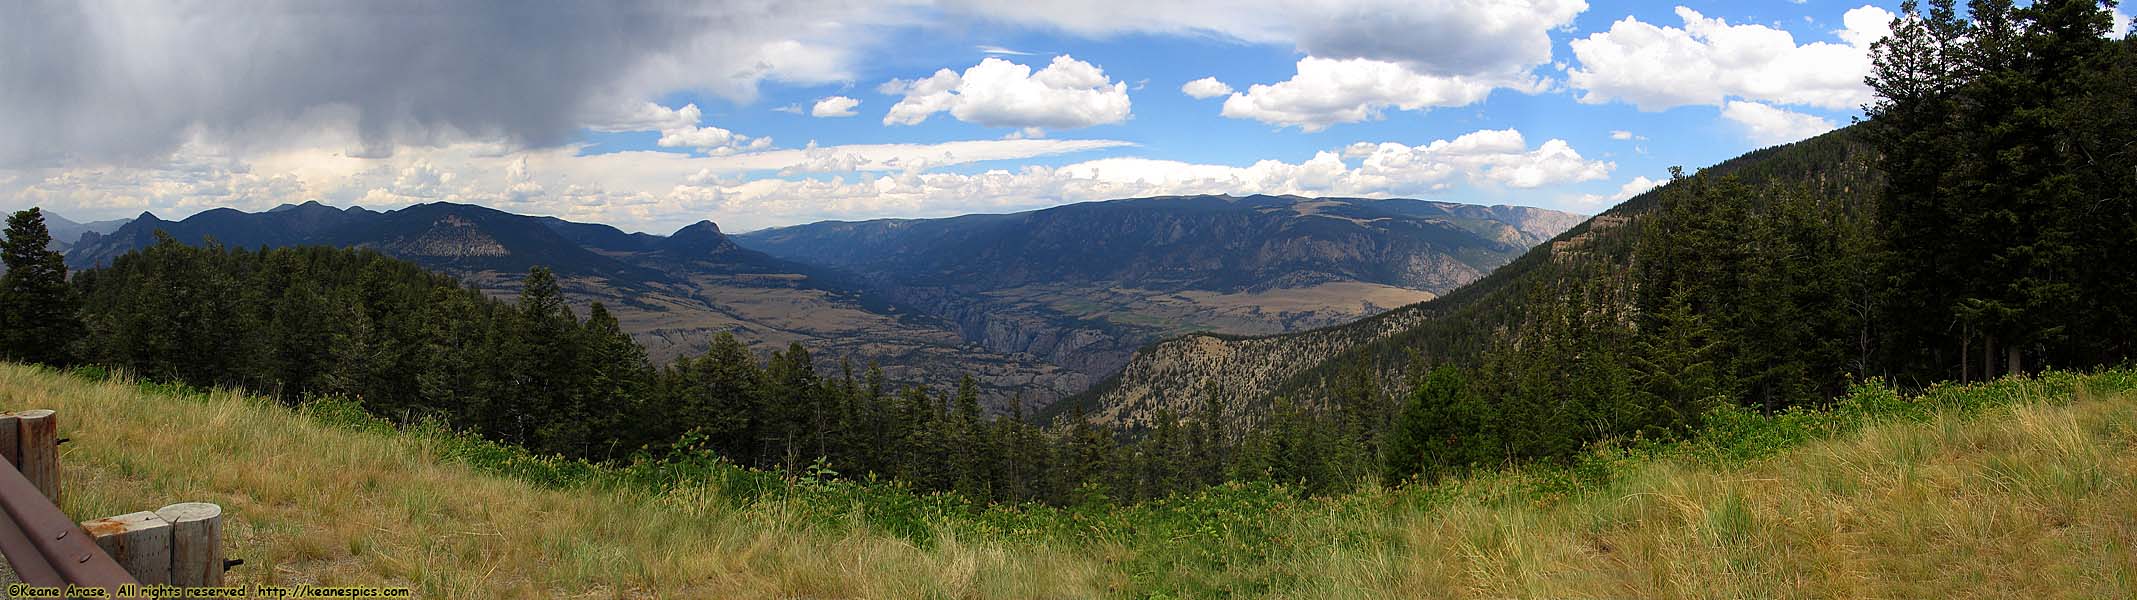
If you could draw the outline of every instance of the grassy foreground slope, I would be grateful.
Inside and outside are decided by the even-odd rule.
[[[1718,413],[1694,443],[1597,449],[1570,465],[1528,468],[1433,485],[1307,500],[1280,488],[1239,485],[1124,508],[964,510],[940,497],[917,497],[884,487],[798,481],[783,493],[739,492],[728,478],[650,477],[646,468],[584,471],[573,479],[549,476],[573,469],[431,430],[396,431],[352,417],[333,405],[298,412],[229,392],[204,394],[0,364],[0,407],[61,410],[66,511],[80,518],[118,514],[188,499],[217,502],[226,508],[228,555],[249,560],[232,574],[237,581],[412,585],[421,597],[1197,597],[1224,594],[1293,597],[2137,597],[2137,378],[2137,370],[1941,387],[1908,398],[1867,385],[1826,412]]]
[[[58,410],[63,434],[74,441],[62,447],[63,511],[83,519],[152,509],[176,501],[209,501],[225,507],[226,555],[248,560],[229,574],[234,582],[411,585],[419,598],[636,597],[913,597],[940,596],[1063,597],[1085,590],[1069,560],[1032,548],[1012,557],[1001,550],[941,540],[926,551],[895,537],[856,528],[838,534],[807,526],[768,503],[737,511],[717,502],[693,502],[691,493],[643,494],[624,488],[557,490],[486,473],[446,457],[462,450],[463,437],[356,429],[330,424],[338,417],[288,410],[270,401],[232,393],[188,394],[117,382],[95,382],[20,365],[0,364],[0,406],[12,411],[36,406]]]

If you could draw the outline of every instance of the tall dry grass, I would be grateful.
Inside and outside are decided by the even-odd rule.
[[[1100,572],[1085,558],[1050,550],[944,537],[924,549],[859,526],[828,528],[809,524],[765,503],[740,511],[719,502],[693,502],[684,494],[656,496],[620,490],[597,494],[542,489],[439,460],[432,437],[344,431],[269,402],[225,391],[190,400],[146,393],[130,383],[87,381],[21,365],[0,364],[0,406],[10,410],[38,407],[58,410],[63,436],[63,510],[83,520],[185,501],[208,501],[224,506],[226,555],[248,561],[230,573],[233,582],[407,585],[421,598],[458,598],[1081,597],[1097,595]]]
[[[232,575],[241,582],[410,585],[426,598],[587,597],[1037,598],[1258,596],[1300,598],[1696,598],[2137,597],[2137,401],[2128,372],[2096,394],[2074,375],[2055,385],[2019,380],[1933,391],[1930,398],[1871,397],[1885,409],[1791,420],[1759,417],[1774,432],[1754,432],[1755,453],[1714,441],[1610,462],[1607,476],[1579,485],[1538,484],[1559,472],[1538,468],[1478,476],[1425,488],[1371,489],[1335,498],[1309,499],[1248,486],[1097,513],[1032,508],[937,520],[922,545],[876,527],[861,515],[830,524],[808,499],[738,502],[713,484],[676,486],[656,493],[624,487],[557,490],[486,472],[456,461],[436,435],[332,426],[324,419],[230,392],[184,397],[14,365],[0,365],[0,406],[59,409],[65,433],[65,510],[84,519],[197,499],[225,506],[230,555],[249,560]]]
[[[1297,589],[1295,597],[1609,598],[2137,598],[2137,394],[2092,395],[2081,391],[2076,402],[2026,402],[1973,414],[1946,412],[1923,422],[1887,422],[1726,469],[1704,459],[1662,460],[1634,467],[1600,488],[1539,506],[1481,488],[1425,510],[1366,520],[1364,536],[1387,540],[1380,545],[1330,551],[1307,570],[1326,574]],[[1505,484],[1486,477],[1457,485],[1485,487]]]

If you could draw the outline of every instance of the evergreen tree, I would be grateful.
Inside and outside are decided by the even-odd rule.
[[[1640,392],[1658,416],[1652,426],[1660,433],[1681,432],[1697,426],[1699,419],[1716,399],[1722,397],[1714,354],[1718,345],[1714,332],[1700,315],[1692,311],[1689,293],[1681,286],[1668,292],[1661,309],[1646,316],[1645,332],[1632,355],[1635,380]]]
[[[871,362],[863,378],[861,393],[864,426],[863,446],[856,448],[855,453],[864,463],[864,473],[890,475],[895,472],[898,457],[896,443],[899,439],[896,433],[895,422],[898,412],[892,404],[893,398],[885,393],[887,388],[886,377],[879,365]]]
[[[906,480],[923,489],[942,490],[954,488],[958,480],[958,465],[953,463],[955,426],[952,422],[943,399],[932,395],[924,388],[912,387],[904,393],[904,402],[907,413],[905,467],[902,471]]]
[[[1168,408],[1161,408],[1153,418],[1150,434],[1139,444],[1141,461],[1142,497],[1160,497],[1189,487],[1187,442],[1177,415]]]
[[[1970,1],[1970,22],[1958,23],[1948,3],[1936,3],[1925,18],[1908,2],[1891,38],[1880,45],[1870,83],[1880,100],[1871,107],[1870,139],[1880,148],[1887,181],[1878,210],[1893,291],[1881,304],[1893,366],[1912,381],[1985,378],[2028,371],[2029,363],[2089,364],[2128,355],[2128,336],[2098,335],[2128,320],[2127,275],[2108,275],[2097,258],[2128,247],[2130,159],[2128,127],[2105,124],[2126,121],[2133,87],[2109,74],[2128,70],[2127,43],[2106,39],[2113,18],[2101,3],[2088,0],[2043,1],[2016,8],[2007,0]],[[1917,48],[1941,47],[1951,68],[1943,71],[1915,68]]]
[[[1222,482],[1226,474],[1226,466],[1233,458],[1224,418],[1224,403],[1213,388],[1203,398],[1190,422],[1186,432],[1189,449],[1189,478],[1197,485],[1213,485]]]
[[[1958,83],[1950,78],[1951,71],[1937,67],[1940,49],[1915,0],[1906,0],[1892,25],[1892,34],[1873,45],[1873,72],[1865,81],[1878,97],[1866,110],[1870,116],[1865,136],[1881,150],[1879,165],[1887,180],[1878,200],[1888,262],[1879,269],[1893,277],[1880,317],[1893,334],[1888,346],[1893,361],[1909,371],[1938,367],[1958,358],[1938,338],[1947,323],[1938,317],[1948,312],[1961,280],[1959,269],[1971,259],[1952,253],[1954,242],[1969,233],[1961,229],[1958,220],[1971,217],[1939,202],[1936,191],[1945,173],[1955,162],[1948,118],[1950,96]]]
[[[718,452],[742,464],[762,464],[761,439],[767,435],[766,411],[761,402],[762,375],[747,347],[730,333],[724,331],[715,337],[708,351],[697,358],[678,362],[673,368],[683,380],[684,407],[677,421],[709,437]]]
[[[1342,420],[1342,439],[1348,442],[1355,442],[1357,453],[1332,458],[1348,467],[1368,461],[1380,451],[1382,433],[1389,429],[1398,407],[1383,393],[1374,364],[1370,360],[1358,359],[1339,370],[1333,396],[1335,407]]]
[[[79,303],[74,290],[67,284],[67,271],[60,254],[48,249],[51,238],[40,209],[34,207],[11,214],[7,220],[4,240],[0,240],[0,264],[4,264],[5,272],[0,274],[0,359],[59,365],[72,363],[74,346],[84,331],[78,315]]]
[[[953,464],[955,490],[969,497],[986,498],[993,494],[989,487],[994,468],[992,462],[996,457],[978,401],[979,392],[976,381],[969,375],[962,376],[956,391],[952,420],[947,424],[949,440],[947,457]]]
[[[1413,389],[1392,430],[1383,453],[1381,479],[1389,485],[1419,477],[1429,481],[1464,465],[1480,449],[1464,448],[1465,443],[1473,442],[1472,432],[1479,430],[1481,423],[1468,422],[1476,415],[1464,414],[1470,409],[1463,401],[1469,391],[1459,370],[1449,365],[1440,365],[1429,372]]]
[[[411,374],[411,397],[400,399],[395,405],[401,415],[413,415],[419,411],[427,416],[443,418],[449,426],[465,428],[476,424],[473,418],[480,406],[482,398],[478,381],[483,370],[477,367],[490,350],[484,343],[487,333],[493,326],[484,305],[460,289],[444,286],[430,288],[428,302],[417,305],[417,336],[411,339],[414,364]]]
[[[499,405],[506,414],[509,436],[543,453],[573,453],[584,449],[572,420],[579,419],[584,389],[584,365],[580,359],[585,337],[575,315],[568,308],[558,283],[547,267],[532,267],[524,279],[517,303],[518,315],[510,378],[524,404],[517,406]]]
[[[1120,495],[1115,472],[1116,464],[1117,442],[1109,433],[1093,425],[1079,407],[1071,422],[1062,451],[1063,456],[1057,461],[1063,465],[1061,492],[1065,495],[1056,502],[1087,506],[1103,504]]]
[[[991,462],[993,469],[990,486],[995,498],[1007,500],[1020,501],[1033,499],[1038,486],[1035,478],[1048,471],[1043,444],[1027,419],[1022,395],[1012,398],[1009,415],[995,418],[991,425],[991,446],[997,453],[997,459]]]
[[[629,418],[644,412],[639,405],[646,397],[652,374],[644,349],[622,330],[618,321],[601,302],[593,302],[582,333],[586,340],[582,370],[585,374],[584,389],[576,396],[577,404],[570,412],[580,423],[580,432],[572,443],[578,449],[573,455],[608,459],[617,458],[624,448],[626,429],[634,425]]]
[[[828,428],[831,415],[811,356],[799,343],[791,343],[785,351],[773,353],[765,369],[765,384],[762,388],[767,429],[760,431],[761,438],[760,456],[789,473],[797,472],[815,459],[827,455],[822,433]]]

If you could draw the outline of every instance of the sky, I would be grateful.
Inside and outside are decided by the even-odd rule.
[[[1561,0],[954,0],[649,2],[161,2],[0,2],[0,210],[41,206],[77,221],[135,216],[145,210],[170,220],[220,206],[252,211],[307,201],[382,209],[447,200],[663,234],[705,218],[732,232],[817,221],[1007,212],[1111,198],[1210,193],[1418,198],[1595,213],[1658,183],[1673,164],[1695,169],[1757,148],[1806,138],[1850,123],[1867,101],[1868,46],[1887,32],[1897,1],[1752,0],[1667,3]]]

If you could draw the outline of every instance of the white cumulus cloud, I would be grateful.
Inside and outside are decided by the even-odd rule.
[[[1624,101],[1648,112],[1688,105],[1721,105],[1731,97],[1770,103],[1836,109],[1854,109],[1872,98],[1863,80],[1870,68],[1869,45],[1888,33],[1892,12],[1868,5],[1844,13],[1845,28],[1834,33],[1843,43],[1818,41],[1799,45],[1790,32],[1761,25],[1731,25],[1719,18],[1708,18],[1695,10],[1680,6],[1675,11],[1683,27],[1656,26],[1629,16],[1613,24],[1609,30],[1569,42],[1578,64],[1567,72],[1567,80],[1585,104]]]
[[[1667,182],[1643,176],[1637,176],[1621,185],[1617,192],[1608,196],[1596,194],[1583,194],[1576,199],[1576,203],[1590,207],[1607,204],[1614,205],[1651,190]]]
[[[855,108],[860,104],[859,100],[844,96],[831,96],[819,100],[811,107],[810,114],[816,117],[849,117],[857,114]]]
[[[1482,77],[1425,75],[1401,64],[1369,59],[1330,59],[1310,56],[1299,60],[1292,79],[1272,84],[1254,84],[1242,93],[1234,93],[1223,103],[1222,116],[1249,119],[1280,126],[1295,126],[1306,132],[1318,131],[1339,123],[1351,123],[1380,118],[1387,109],[1411,110],[1468,105],[1484,100],[1492,90],[1505,86],[1534,92],[1542,84],[1520,75]]]
[[[1231,94],[1234,90],[1228,85],[1211,76],[1184,83],[1180,89],[1184,94],[1197,99],[1206,99]]]
[[[624,111],[619,111],[589,127],[595,131],[612,132],[657,131],[662,135],[655,141],[659,147],[678,148],[691,148],[711,154],[724,154],[747,150],[761,150],[769,147],[773,141],[767,137],[753,137],[715,126],[699,126],[702,116],[701,110],[694,104],[687,104],[680,108],[668,108],[655,103],[645,103],[640,106]]]
[[[669,108],[653,102],[644,102],[596,119],[588,128],[595,131],[609,132],[654,131],[680,129],[696,126],[702,118],[702,112],[694,103],[678,108]]]
[[[713,126],[666,129],[656,142],[659,147],[692,148],[709,153],[729,153],[742,150],[759,150],[769,147],[772,140],[767,137],[754,138],[725,129]]]
[[[1722,108],[1721,116],[1743,127],[1747,137],[1761,144],[1776,144],[1797,141],[1836,129],[1835,123],[1821,117],[1790,111],[1753,101],[1730,101]]]
[[[1449,170],[1465,173],[1472,182],[1527,189],[1543,186],[1607,178],[1615,164],[1585,159],[1564,140],[1552,139],[1530,150],[1525,138],[1517,129],[1476,131],[1450,140],[1442,140],[1419,146],[1408,146],[1398,143],[1354,144],[1345,149],[1344,156],[1362,158],[1361,172],[1370,176],[1394,178],[1389,183],[1401,183],[1400,177]]]
[[[1124,122],[1131,116],[1126,83],[1111,81],[1099,67],[1061,54],[1036,72],[1027,66],[990,56],[961,74],[946,68],[920,80],[891,80],[878,89],[884,93],[904,96],[884,116],[885,125],[911,125],[921,123],[934,113],[947,112],[956,119],[991,127],[1065,129]]]

